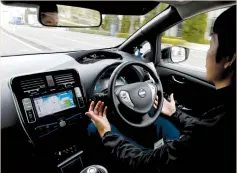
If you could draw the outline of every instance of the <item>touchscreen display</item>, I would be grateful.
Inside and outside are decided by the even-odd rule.
[[[62,92],[49,95],[43,96],[36,98],[34,98],[34,103],[39,117],[43,117],[54,113],[62,111],[68,109],[76,107],[75,103],[74,103],[72,91],[66,91]]]

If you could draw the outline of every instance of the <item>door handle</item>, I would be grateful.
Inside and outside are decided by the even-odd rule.
[[[172,80],[177,83],[180,84],[184,84],[185,82],[177,80],[174,76],[172,76]]]
[[[181,109],[181,110],[186,111],[192,111],[192,109],[184,107],[182,108]]]

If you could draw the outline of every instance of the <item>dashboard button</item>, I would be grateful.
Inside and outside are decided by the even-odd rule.
[[[30,98],[24,98],[22,101],[23,105],[27,104],[31,102]]]
[[[39,95],[39,92],[37,91],[32,91],[34,92],[30,92],[31,97],[32,96],[36,96]]]
[[[45,126],[45,131],[48,132],[50,131],[50,126],[48,125]]]
[[[75,87],[77,88],[74,88],[75,93],[78,98],[82,97],[82,95],[81,91],[79,87]]]
[[[45,128],[41,126],[42,127],[36,127],[35,129],[38,134],[41,135],[45,133],[45,129],[44,131]]]
[[[66,126],[66,122],[63,120],[62,119],[59,123],[59,126],[62,127]]]
[[[46,94],[47,93],[47,89],[45,88],[40,88],[39,91],[40,94]]]
[[[63,85],[59,85],[57,86],[58,90],[64,90],[65,88],[65,86]]]
[[[93,167],[90,167],[87,172],[88,173],[96,173],[97,171],[97,169]]]
[[[79,99],[78,97],[79,105],[80,107],[84,107],[84,102],[82,97],[80,97]]]
[[[53,130],[54,129],[58,128],[58,125],[56,124],[54,125],[52,125]]]
[[[27,119],[29,123],[32,123],[36,121],[35,119],[33,110],[31,109],[32,110],[28,110],[24,111],[26,112]]]
[[[25,111],[33,109],[32,108],[31,100],[28,98],[26,98],[22,100],[23,106],[25,110]]]
[[[54,87],[55,85],[52,75],[48,75],[47,77],[46,75],[46,80],[49,87]]]
[[[66,84],[66,88],[71,88],[74,87],[70,84]]]

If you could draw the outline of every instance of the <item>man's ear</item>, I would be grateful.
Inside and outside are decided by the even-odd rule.
[[[234,63],[236,59],[236,53],[235,53],[232,58],[233,59],[227,58],[226,61],[224,65],[225,70],[226,69],[232,66],[233,62]]]

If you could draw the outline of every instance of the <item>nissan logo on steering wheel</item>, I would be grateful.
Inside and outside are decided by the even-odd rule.
[[[146,91],[143,89],[139,89],[138,94],[141,98],[144,98],[146,95]]]

